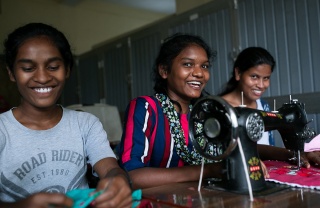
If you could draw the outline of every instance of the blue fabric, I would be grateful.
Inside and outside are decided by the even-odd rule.
[[[84,208],[88,206],[93,200],[99,196],[102,192],[97,192],[94,194],[95,189],[74,189],[76,190],[72,190],[66,193],[66,195],[74,201],[73,208]]]
[[[95,189],[77,189],[67,192],[66,194],[69,198],[73,199],[74,203],[72,208],[84,208],[90,205],[90,203],[100,195],[104,192],[103,191],[95,192]],[[133,203],[132,204],[132,208],[134,208],[138,206],[142,197],[142,192],[139,188],[138,190],[133,191],[132,195],[132,199]]]

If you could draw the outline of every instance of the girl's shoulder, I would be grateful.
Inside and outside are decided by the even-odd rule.
[[[146,103],[154,109],[159,108],[160,106],[160,104],[158,100],[155,96],[151,96],[147,95],[148,96],[139,96],[132,100],[131,102],[134,102],[145,105]]]
[[[139,96],[133,99],[134,100],[145,101],[150,102],[154,102],[158,101],[156,97],[154,96],[149,95],[145,95],[143,96]]]
[[[65,108],[63,106],[63,116],[65,120],[75,120],[79,121],[96,122],[96,120],[100,120],[94,114],[80,110],[76,110]]]

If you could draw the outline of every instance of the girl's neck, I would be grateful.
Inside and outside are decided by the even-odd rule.
[[[61,107],[58,105],[56,105],[51,108],[43,109],[28,107],[24,105],[21,105],[14,109],[13,110],[13,114],[14,116],[20,123],[28,128],[36,130],[44,130],[49,129],[55,126],[61,120],[63,112]]]
[[[168,94],[169,99],[174,102],[173,103],[173,104],[176,111],[181,114],[185,114],[189,113],[190,109],[189,110],[190,103],[191,102],[186,100],[180,99],[172,99]]]
[[[189,103],[188,105],[178,102],[180,105],[180,107],[175,103],[173,103],[174,107],[177,112],[181,114],[185,114],[189,113],[190,109],[189,108]],[[181,107],[181,109],[179,108]]]

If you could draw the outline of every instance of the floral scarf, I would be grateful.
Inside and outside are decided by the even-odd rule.
[[[171,137],[173,138],[175,147],[177,152],[177,153],[182,160],[186,163],[194,165],[197,165],[202,163],[202,156],[194,149],[190,152],[186,144],[185,139],[184,133],[181,126],[177,111],[174,108],[173,104],[170,100],[169,97],[163,94],[155,94],[156,98],[158,99],[161,104],[164,113],[169,121],[170,127]],[[206,159],[205,158],[205,162],[213,162]],[[189,108],[191,112],[191,110],[192,106],[190,104]]]

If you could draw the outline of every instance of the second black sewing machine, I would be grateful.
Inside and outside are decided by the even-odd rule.
[[[200,99],[194,106],[191,113],[189,121],[189,136],[195,149],[204,157],[210,160],[217,161],[222,161],[223,165],[222,180],[218,182],[213,181],[209,183],[208,188],[216,188],[238,193],[248,193],[248,177],[253,191],[257,195],[270,189],[264,178],[259,156],[257,150],[257,141],[260,140],[264,131],[277,130],[280,134],[286,149],[295,152],[297,169],[300,168],[300,153],[304,151],[304,143],[309,141],[315,136],[315,132],[307,126],[308,122],[304,104],[290,98],[290,102],[284,104],[276,111],[269,112],[243,107],[233,107],[220,97],[216,96],[207,96]]]

